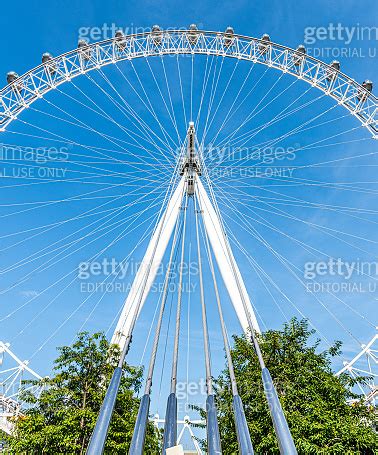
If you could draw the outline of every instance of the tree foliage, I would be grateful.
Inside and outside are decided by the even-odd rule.
[[[378,439],[375,429],[377,412],[357,400],[352,406],[347,401],[356,397],[348,388],[352,383],[348,376],[335,377],[331,367],[332,357],[340,354],[340,342],[324,352],[319,352],[319,341],[313,342],[313,331],[309,330],[307,322],[294,319],[280,330],[267,331],[259,337],[262,351],[277,388],[280,399],[300,455],[320,454],[378,454]],[[88,444],[105,392],[105,386],[109,381],[119,353],[114,346],[110,346],[103,334],[81,333],[73,345],[60,348],[60,353],[55,362],[53,377],[43,380],[44,390],[39,397],[32,393],[25,393],[25,400],[29,407],[25,412],[25,416],[17,422],[14,437],[9,439],[10,452],[18,454],[83,454]],[[261,382],[261,375],[256,355],[250,341],[243,336],[235,336],[232,354],[240,395],[243,401],[255,452],[259,454],[279,454],[278,448]],[[140,401],[135,396],[142,384],[142,370],[126,365],[109,434],[105,454],[125,454],[128,450]],[[226,369],[216,380],[218,412],[223,450],[224,455],[238,454],[238,449],[231,404],[232,400],[229,375]],[[150,424],[144,454],[160,454],[160,436]]]
[[[102,333],[91,335],[85,332],[79,334],[73,345],[59,348],[60,355],[55,361],[53,377],[32,382],[36,385],[43,385],[44,389],[39,397],[32,393],[25,393],[24,399],[28,406],[24,417],[18,420],[13,437],[9,439],[10,453],[41,454],[84,454],[95,424],[106,389],[119,356],[118,348],[110,345]],[[105,453],[110,454],[125,454],[128,450],[139,405],[139,401],[135,396],[142,385],[142,370],[126,364],[109,432]],[[159,454],[159,436],[153,426],[149,425],[145,449],[146,454]]]
[[[378,438],[375,430],[377,411],[359,401],[350,406],[347,401],[357,397],[350,392],[351,379],[346,375],[339,378],[334,376],[331,366],[332,357],[340,353],[340,342],[326,351],[319,353],[319,341],[311,342],[314,332],[309,329],[307,322],[294,319],[280,330],[269,330],[259,337],[264,358],[273,378],[299,454],[307,455],[312,454],[378,454]],[[245,337],[235,336],[232,354],[240,395],[244,404],[247,419],[255,452],[259,454],[278,454],[279,452],[267,404],[261,384],[261,375],[257,358],[252,345]],[[232,410],[229,374],[226,369],[216,381],[217,387],[219,419],[223,450],[226,455],[238,453],[238,449]]]

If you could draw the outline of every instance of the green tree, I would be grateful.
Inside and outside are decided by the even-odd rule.
[[[378,437],[373,428],[376,424],[377,410],[368,407],[358,400],[352,406],[346,402],[356,396],[350,392],[351,379],[346,375],[338,378],[332,373],[331,362],[333,356],[340,354],[340,343],[336,343],[333,347],[324,352],[318,352],[319,341],[311,342],[314,334],[309,328],[307,322],[294,319],[289,323],[284,325],[283,330],[269,330],[259,337],[263,355],[273,378],[299,454],[307,455],[312,454],[378,454]],[[243,401],[253,444],[257,454],[279,454],[278,448],[261,382],[261,375],[256,355],[250,342],[244,337],[235,336],[232,354],[240,395]],[[238,453],[237,443],[232,410],[229,375],[226,369],[216,381],[220,428],[223,449],[225,455]]]
[[[25,393],[24,399],[28,406],[23,418],[18,420],[13,437],[9,439],[10,452],[20,454],[81,454],[85,453],[105,392],[105,386],[110,380],[119,353],[117,347],[110,346],[102,332],[91,335],[85,332],[79,334],[73,345],[59,348],[60,355],[55,361],[54,376],[39,382],[33,381],[34,385],[43,385],[44,389],[39,397],[32,393]],[[142,384],[142,370],[126,364],[109,433],[105,453],[110,454],[126,454],[130,443],[140,401],[135,397]],[[159,454],[159,435],[151,424],[148,429],[145,450],[145,454]]]

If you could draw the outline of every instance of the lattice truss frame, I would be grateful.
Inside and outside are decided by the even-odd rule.
[[[377,334],[365,345],[361,346],[361,351],[349,362],[345,361],[342,369],[336,373],[336,377],[343,373],[348,373],[353,379],[363,376],[369,378],[362,384],[357,384],[358,392],[364,395],[367,402],[375,406],[378,404],[378,334]]]
[[[41,376],[28,366],[28,361],[22,361],[11,351],[10,344],[0,341],[0,429],[9,434],[10,434],[13,428],[13,424],[12,419],[22,416],[20,393],[28,390],[38,394],[42,391],[42,387],[37,387],[32,384],[28,385],[24,384],[25,374],[27,374],[29,379],[42,380]],[[5,357],[12,363],[12,366],[2,369],[3,364]]]
[[[26,108],[49,91],[79,75],[119,61],[143,57],[176,54],[200,54],[234,58],[262,64],[292,75],[321,90],[348,110],[371,132],[373,138],[378,139],[378,98],[350,77],[331,66],[315,58],[285,46],[251,37],[209,31],[169,30],[124,36],[86,45],[51,59],[29,71],[15,80],[0,91],[0,132]]]

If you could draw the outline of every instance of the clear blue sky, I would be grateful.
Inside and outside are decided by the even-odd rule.
[[[359,340],[368,342],[375,330],[352,310],[375,323],[378,292],[343,292],[332,298],[328,295],[307,293],[284,265],[260,242],[242,227],[240,220],[230,208],[230,200],[245,215],[247,220],[295,269],[303,280],[305,263],[340,258],[346,262],[377,262],[377,145],[363,129],[347,132],[360,124],[349,116],[284,140],[282,146],[302,148],[334,134],[340,136],[325,141],[325,147],[297,154],[295,166],[306,166],[331,160],[340,160],[327,167],[305,168],[298,172],[296,181],[261,179],[225,177],[218,191],[226,196],[221,202],[227,221],[242,244],[283,292],[273,291],[266,280],[264,285],[244,255],[235,249],[248,289],[261,317],[262,327],[279,327],[284,319],[278,307],[289,317],[299,314],[283,295],[289,296],[329,340],[343,339],[347,358],[359,349],[348,330]],[[104,30],[114,25],[133,32],[158,24],[163,28],[180,28],[196,22],[205,30],[223,30],[231,24],[239,34],[258,37],[267,32],[275,42],[294,47],[304,42],[314,49],[323,48],[322,60],[331,61],[324,48],[332,47],[337,54],[343,48],[355,50],[346,56],[338,56],[344,71],[357,80],[374,79],[377,73],[377,2],[365,1],[362,5],[350,0],[301,2],[287,1],[182,2],[174,1],[56,1],[42,2],[31,0],[4,3],[0,20],[2,36],[2,58],[0,64],[0,78],[12,69],[21,74],[40,63],[42,52],[50,51],[54,56],[75,48],[79,33],[94,27]],[[12,285],[11,291],[0,294],[1,317],[33,299],[31,303],[1,323],[1,339],[12,341],[15,352],[22,358],[28,358],[43,346],[33,357],[32,366],[42,374],[49,374],[56,346],[68,343],[94,308],[94,312],[85,325],[86,330],[107,330],[122,304],[124,293],[106,294],[97,306],[99,295],[83,304],[87,296],[81,292],[78,281],[63,292],[66,281],[42,295],[38,295],[43,289],[109,243],[116,233],[105,228],[95,239],[83,219],[14,246],[15,238],[6,235],[79,215],[121,194],[119,187],[98,193],[108,199],[82,199],[77,203],[43,208],[16,214],[26,203],[71,197],[98,189],[95,184],[63,184],[64,178],[77,177],[84,169],[78,163],[81,151],[77,146],[68,146],[67,176],[57,176],[58,182],[32,187],[12,185],[20,180],[2,178],[1,235],[1,270],[69,236],[72,242],[78,237],[77,232],[88,234],[88,245],[40,274],[34,271],[48,259],[54,261],[54,252],[0,276],[2,290]],[[55,105],[111,136],[126,140],[117,129],[80,105],[73,105],[68,96],[55,92],[46,97],[53,105],[39,101],[19,118],[78,142],[110,149],[109,143],[51,115],[65,117]],[[258,67],[248,80],[249,88],[264,74],[262,81],[231,122],[229,134],[258,103],[281,75]],[[198,314],[198,294],[194,294],[192,304],[191,349],[189,378],[194,381],[203,375],[202,344]],[[223,117],[249,70],[248,63],[241,63],[228,89],[227,82],[235,67],[235,62],[225,62],[216,101],[221,102],[222,91],[228,91],[219,113]],[[279,135],[334,105],[332,100],[322,100],[260,136],[258,144]],[[51,142],[22,134],[47,135],[20,122],[2,136],[0,143],[36,147],[52,146]],[[167,340],[167,357],[163,365],[164,348],[160,351],[154,391],[154,410],[162,412],[170,362],[172,336]],[[156,299],[156,292],[148,302],[139,322],[130,357],[131,362],[139,363]],[[259,122],[267,121],[309,88],[305,83],[299,82],[260,115]],[[147,227],[147,215],[143,215],[145,223],[104,253],[101,257],[123,259]],[[104,72],[145,121],[150,121],[147,114],[116,69],[108,68]],[[214,369],[217,373],[223,364],[222,344],[214,305],[209,310]],[[113,112],[114,106],[89,81],[78,78],[74,83],[120,122],[124,121],[120,112]],[[147,64],[136,61],[135,67],[149,92],[158,99]],[[98,173],[111,170],[126,173],[111,180],[117,184],[131,178],[132,168],[117,167],[96,163]],[[222,288],[230,334],[241,332]],[[186,378],[186,319],[184,319],[180,381]],[[175,134],[160,99],[155,108],[171,135]],[[286,75],[273,87],[272,97],[279,94],[294,81]],[[364,285],[377,282],[378,274],[374,271],[368,276],[353,276],[353,280]],[[194,81],[201,85],[206,63],[205,58],[199,60]],[[176,78],[172,90],[174,109],[179,112],[181,100]],[[61,90],[87,103],[76,88],[68,86]],[[75,315],[44,345],[65,319],[83,303]],[[190,59],[181,63],[187,89]],[[337,108],[324,121],[343,116],[347,111]],[[321,94],[313,89],[302,98],[309,102]],[[324,281],[346,281],[345,275],[335,277],[330,272]],[[133,254],[134,263],[141,259],[145,242]],[[120,68],[135,82],[135,76],[125,62]],[[181,137],[185,132],[186,126],[181,112],[178,117]],[[361,27],[370,28],[370,39],[360,36]],[[162,68],[152,61],[152,69],[163,79]],[[315,204],[326,204],[328,208],[305,207],[303,201]],[[49,303],[49,308],[29,326],[30,321]],[[313,44],[314,28],[325,27]],[[165,372],[161,387],[163,398],[158,399],[162,368]],[[317,181],[318,185],[301,185],[302,179]],[[122,207],[116,200],[101,209]],[[154,178],[164,181],[158,168],[154,168]],[[114,220],[122,227],[122,213],[118,212]],[[100,85],[105,81],[97,75],[92,78]],[[129,194],[125,200],[131,203],[136,196]],[[21,234],[16,241],[24,240],[27,234]],[[221,117],[216,119],[214,127],[221,124]],[[194,105],[198,107],[199,97],[195,95]],[[256,196],[274,199],[253,200]],[[370,152],[368,157],[352,158]],[[87,155],[83,159],[87,166],[90,162]],[[31,274],[26,281],[21,280],[25,274]],[[326,311],[332,311],[339,323]],[[8,170],[18,167],[8,163]],[[228,190],[234,199],[227,200]],[[100,221],[92,226],[101,229]],[[17,205],[6,207],[6,202]]]

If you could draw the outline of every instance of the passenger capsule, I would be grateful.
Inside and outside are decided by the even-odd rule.
[[[195,45],[198,39],[198,29],[196,24],[192,24],[189,26],[188,37],[190,44]]]
[[[152,28],[152,36],[154,44],[157,46],[161,45],[162,41],[162,33],[161,29],[159,25],[154,25]]]
[[[335,60],[331,62],[330,66],[336,70],[337,71],[341,70],[340,69],[340,62]]]
[[[373,86],[373,85],[372,81],[368,80],[367,80],[365,81],[364,81],[362,85],[367,91],[372,92]]]
[[[228,26],[224,34],[224,44],[226,47],[230,47],[233,43],[234,39],[234,30],[232,27]]]
[[[78,49],[80,50],[80,54],[84,60],[88,61],[90,59],[91,55],[91,50],[88,41],[84,39],[80,39],[78,42]]]
[[[10,84],[16,80],[19,76],[16,72],[12,71],[7,73],[7,83]]]
[[[271,42],[270,36],[268,34],[264,34],[261,39],[259,46],[259,50],[261,54],[265,54],[268,50],[269,46]]]
[[[126,47],[126,38],[122,30],[118,30],[115,32],[115,36],[114,39],[117,46],[120,51],[124,51]]]
[[[304,45],[299,45],[296,50],[293,57],[293,62],[295,66],[300,66],[303,61],[306,54],[306,49]]]
[[[7,73],[7,80],[8,84],[11,84],[19,78],[19,76],[16,72],[12,71]],[[18,82],[17,84],[13,84],[12,89],[13,87],[13,90],[20,93],[22,91],[23,87],[23,86],[22,82]]]
[[[373,84],[372,81],[368,80],[366,80],[360,85],[366,90],[360,90],[357,96],[357,97],[360,101],[364,102],[366,101],[368,97],[368,93],[366,92],[372,92],[373,88]]]
[[[327,69],[327,79],[329,82],[333,81],[334,78],[335,80],[338,71],[340,71],[340,62],[336,60],[335,60],[331,62],[330,67],[333,69]]]
[[[56,64],[53,59],[52,55],[49,53],[44,53],[42,56],[42,64],[44,64],[50,73],[51,74],[55,74],[56,72]]]

